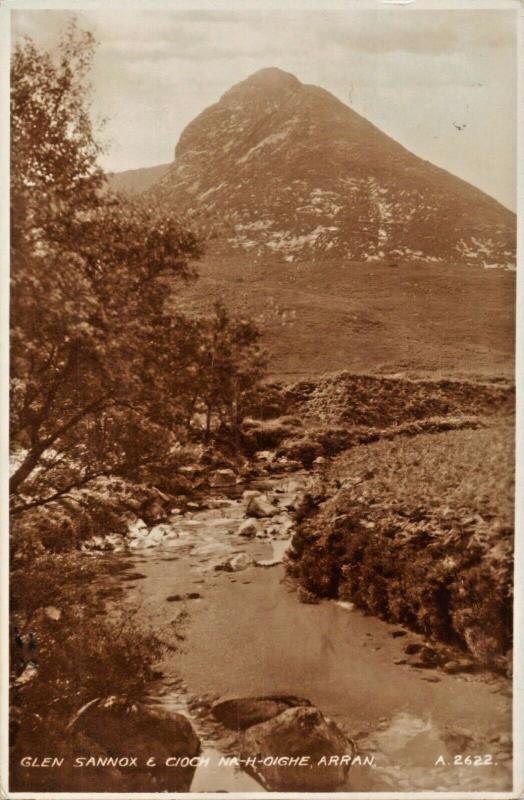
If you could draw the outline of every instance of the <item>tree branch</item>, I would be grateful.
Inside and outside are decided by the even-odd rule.
[[[32,508],[41,507],[64,497],[70,493],[73,489],[77,489],[86,485],[91,481],[101,476],[110,477],[114,472],[105,469],[87,475],[69,484],[46,498],[41,498],[20,506],[16,507],[11,510],[11,515],[17,515]]]
[[[101,407],[101,405],[107,398],[107,396],[98,399],[81,410],[74,415],[44,440],[40,440],[37,436],[33,439],[33,445],[28,454],[20,466],[10,478],[10,493],[15,494],[18,490],[19,486],[24,482],[38,465],[41,455],[61,436],[74,426],[84,417]]]

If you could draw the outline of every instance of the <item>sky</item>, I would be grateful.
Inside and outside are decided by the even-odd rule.
[[[300,81],[324,87],[413,152],[469,181],[514,210],[516,205],[516,62],[516,11],[498,10],[420,10],[401,6],[371,10],[307,10],[300,8],[281,10],[167,10],[163,8],[114,10],[109,11],[96,9],[69,11],[31,10],[13,11],[12,39],[28,35],[47,50],[56,48],[59,35],[71,16],[95,34],[98,44],[92,76],[94,117],[107,117],[103,137],[109,147],[100,161],[107,171],[131,169],[172,161],[175,145],[184,127],[205,108],[216,102],[229,88],[262,67],[278,67],[295,75]]]

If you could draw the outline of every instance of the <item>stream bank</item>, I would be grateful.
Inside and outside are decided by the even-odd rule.
[[[405,656],[406,646],[424,644],[421,636],[396,627],[345,604],[327,600],[318,604],[302,604],[280,561],[291,534],[249,539],[239,535],[249,498],[222,496],[209,503],[214,508],[194,509],[165,523],[169,529],[155,547],[108,556],[129,567],[115,578],[125,590],[125,600],[140,626],[152,627],[160,637],[169,640],[174,630],[184,639],[178,641],[176,653],[168,649],[159,667],[163,676],[152,690],[151,700],[188,716],[210,757],[210,765],[196,770],[191,791],[253,791],[262,789],[252,776],[237,767],[218,766],[222,754],[235,754],[238,744],[236,732],[225,728],[213,718],[213,703],[234,697],[297,695],[307,699],[357,744],[358,752],[373,758],[372,765],[352,765],[342,791],[421,791],[425,789],[453,790],[459,783],[463,791],[503,791],[511,788],[511,710],[510,681],[489,672],[451,675],[437,669],[411,667]],[[287,494],[284,482],[295,481],[304,486],[308,479],[307,473],[272,478],[264,489],[272,501]],[[242,556],[238,572],[222,568],[230,559]],[[475,767],[464,761],[469,756],[483,757]]]

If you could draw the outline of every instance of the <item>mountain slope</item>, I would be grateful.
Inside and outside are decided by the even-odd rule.
[[[405,261],[394,269],[386,262],[357,262],[339,258],[301,259],[292,265],[284,264],[277,254],[257,259],[239,249],[227,252],[210,243],[207,253],[198,265],[199,279],[185,288],[177,286],[171,301],[178,310],[193,313],[208,313],[216,300],[221,300],[234,313],[253,319],[263,332],[263,344],[269,354],[269,372],[274,379],[289,381],[344,370],[356,372],[397,373],[420,377],[488,378],[495,376],[512,377],[514,370],[515,291],[516,273],[503,270],[486,270],[457,263],[435,263],[425,268],[415,261]]]
[[[113,173],[108,173],[106,176],[109,189],[113,191],[123,192],[127,194],[138,194],[144,192],[160,180],[165,175],[171,164],[162,164],[155,166],[136,169]]]
[[[273,252],[289,261],[316,258],[325,253],[360,261],[445,261],[504,266],[515,264],[515,215],[483,192],[430,163],[418,158],[325,90],[300,83],[293,75],[272,68],[261,70],[226,92],[218,102],[203,112],[185,128],[176,147],[174,164],[149,191],[155,200],[194,220],[199,226],[258,256]]]

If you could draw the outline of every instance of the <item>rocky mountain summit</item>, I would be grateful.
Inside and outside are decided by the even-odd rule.
[[[203,111],[185,128],[175,149],[175,160],[165,175],[149,190],[153,199],[190,218],[209,234],[224,238],[232,245],[257,255],[278,254],[289,262],[331,255],[357,261],[445,261],[511,268],[515,261],[515,215],[482,191],[409,152],[327,91],[315,86],[302,84],[295,76],[275,68],[262,69],[226,92],[216,104]]]

